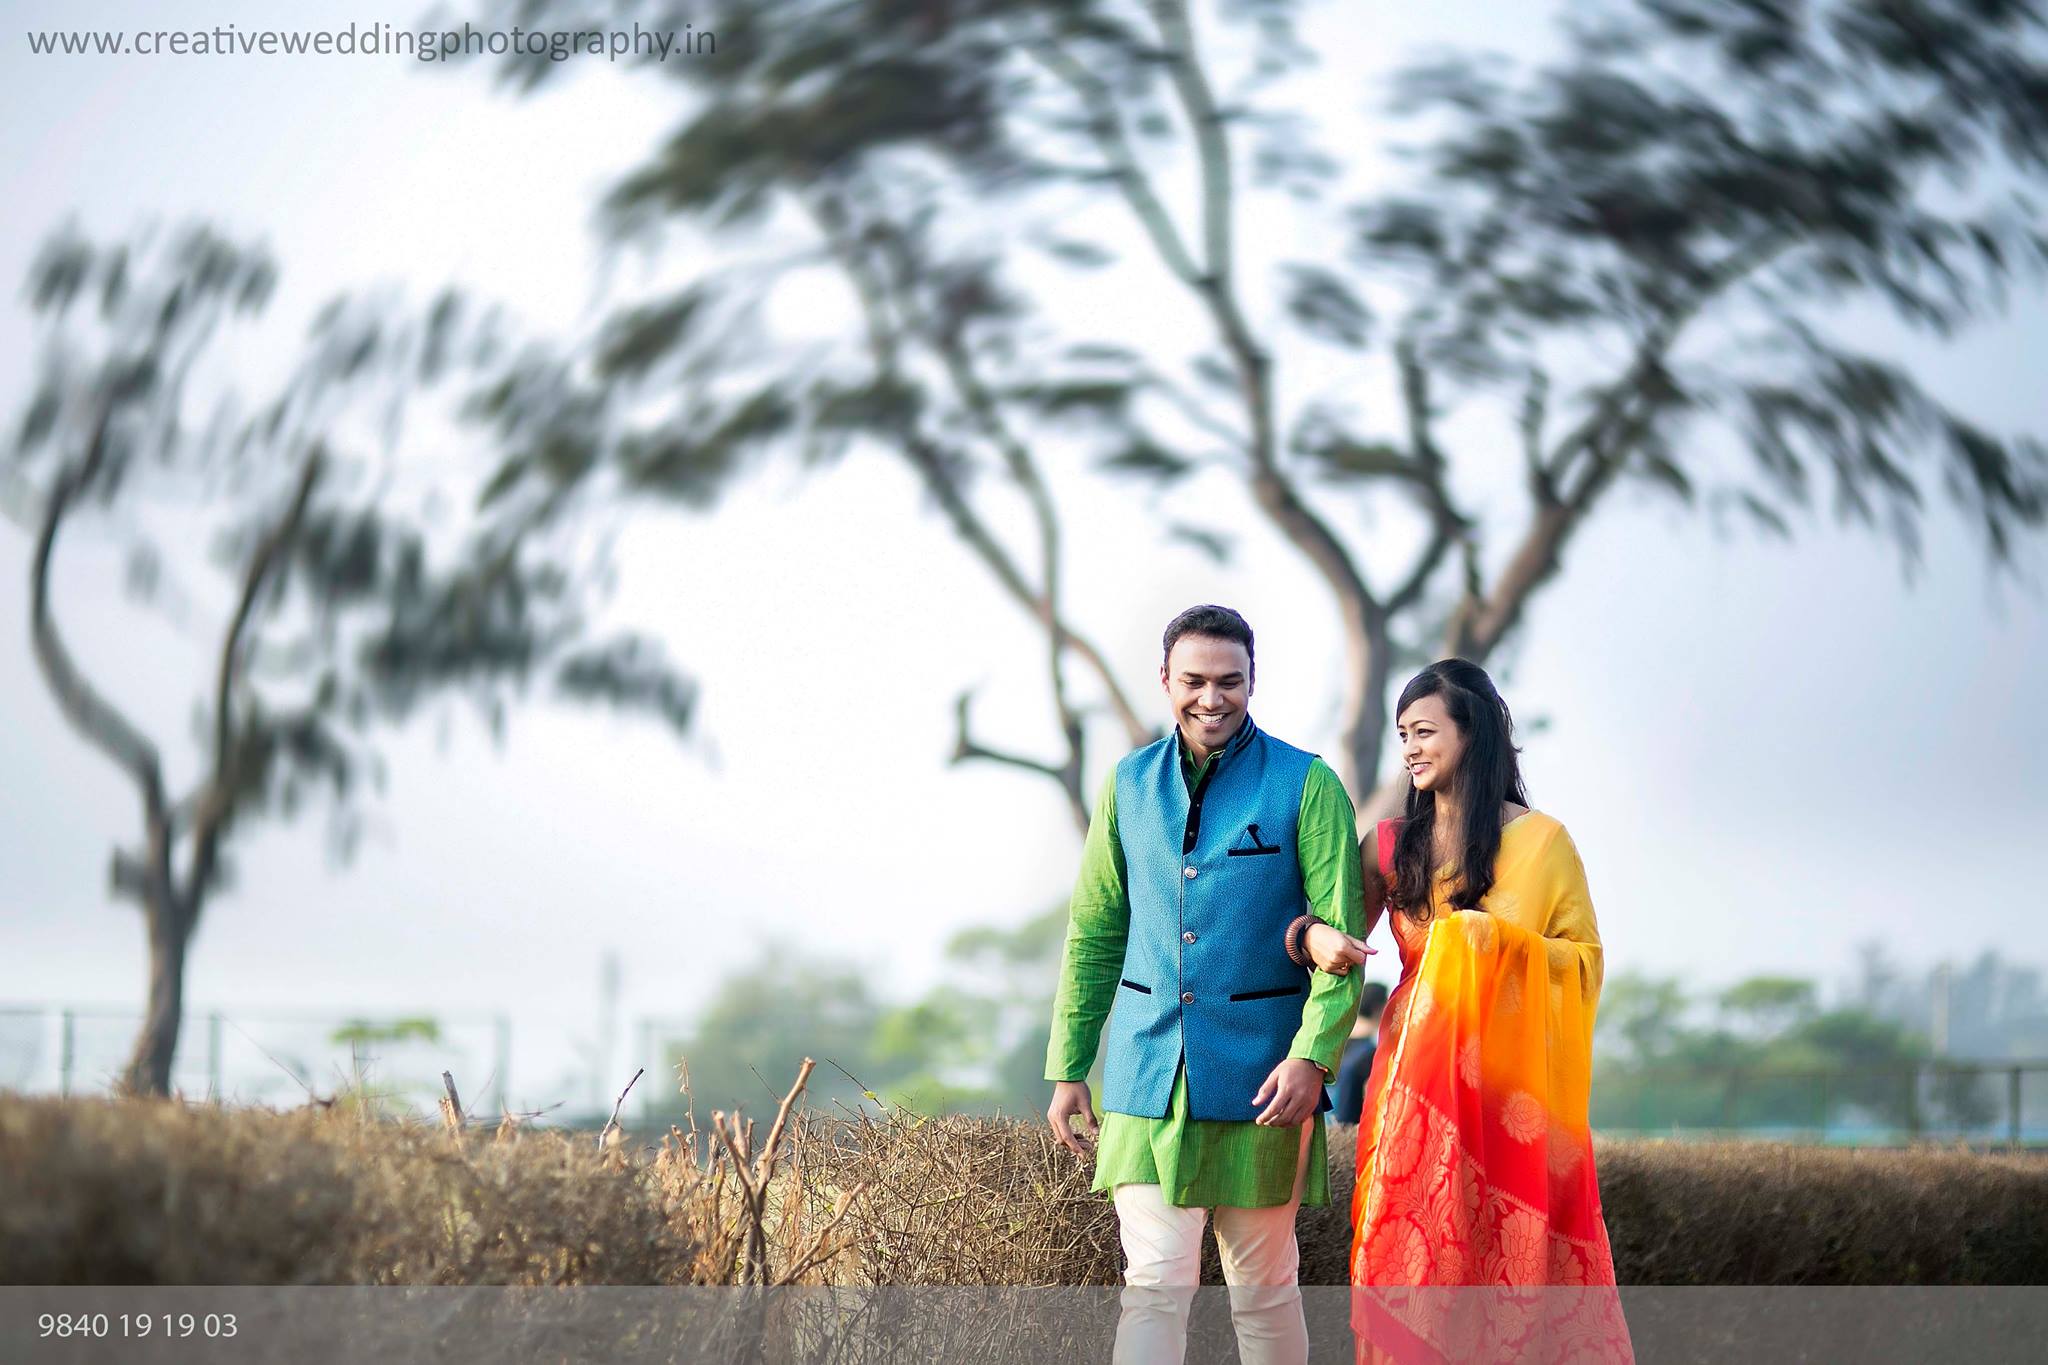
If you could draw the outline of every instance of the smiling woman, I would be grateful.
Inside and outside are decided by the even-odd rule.
[[[1448,659],[1426,669],[1404,688],[1396,713],[1402,758],[1411,778],[1406,819],[1382,821],[1361,846],[1368,905],[1390,909],[1402,973],[1386,1004],[1360,1121],[1352,1216],[1353,1317],[1362,1361],[1551,1359],[1570,1344],[1574,1359],[1621,1361],[1632,1357],[1598,1194],[1588,1120],[1592,1026],[1605,964],[1582,863],[1562,823],[1527,806],[1507,707],[1483,669]],[[1348,970],[1364,946],[1324,926],[1309,929],[1309,951],[1323,970]],[[1481,1298],[1429,1292],[1469,1286],[1499,1290]]]

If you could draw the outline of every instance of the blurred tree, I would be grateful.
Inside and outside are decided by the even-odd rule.
[[[1745,1033],[1755,1037],[1778,1036],[1811,1019],[1817,1011],[1817,987],[1812,981],[1780,976],[1760,976],[1747,979],[1721,993],[1717,1001],[1724,1015],[1737,1021]]]
[[[916,1068],[917,1059],[899,1054],[879,1057],[876,1036],[886,1011],[861,973],[824,962],[789,959],[786,955],[764,953],[758,962],[725,978],[690,1034],[665,1044],[663,1068],[671,1078],[686,1064],[689,1100],[702,1113],[776,1105],[787,1090],[805,1056],[819,1061],[807,1091],[813,1102],[857,1101],[863,1088],[876,1089]]]
[[[1984,431],[1852,338],[1876,314],[1944,339],[2005,307],[2009,283],[2038,283],[2048,251],[2029,192],[2048,178],[2048,84],[2042,8],[2031,0],[1666,0],[1569,10],[1565,58],[1528,71],[1459,57],[1410,68],[1395,84],[1395,110],[1428,119],[1414,187],[1354,204],[1339,221],[1323,203],[1344,170],[1278,81],[1313,58],[1295,38],[1293,0],[1218,0],[1201,42],[1186,0],[960,0],[938,25],[916,0],[738,0],[681,10],[665,1],[482,0],[477,22],[575,29],[692,21],[717,52],[658,65],[688,107],[671,138],[604,201],[604,230],[622,244],[674,225],[758,247],[793,229],[808,239],[784,255],[729,262],[608,322],[579,372],[565,358],[510,371],[498,409],[510,451],[499,485],[579,483],[707,505],[755,454],[788,450],[819,462],[856,447],[903,459],[973,556],[1044,633],[1044,673],[1061,747],[1046,759],[982,742],[960,697],[956,759],[1002,762],[1055,779],[1082,825],[1085,717],[1106,706],[1130,744],[1150,736],[1104,657],[1077,626],[1046,453],[1083,445],[1104,472],[1139,483],[1158,534],[1224,556],[1232,543],[1208,471],[1235,476],[1254,510],[1310,564],[1332,597],[1341,648],[1342,739],[1334,759],[1371,819],[1399,799],[1400,774],[1378,785],[1393,669],[1447,653],[1487,662],[1513,637],[1587,521],[1630,484],[1781,536],[1821,492],[1844,518],[1890,535],[1911,565],[1935,488],[1965,510],[1997,566],[2048,513],[2048,459],[2039,440]],[[1169,293],[1158,304],[1200,324],[1179,353],[1146,352],[1118,307],[1058,316],[1034,302],[1036,260],[1090,272],[1117,259],[1084,231],[1118,210]],[[831,268],[862,320],[858,335],[775,345],[759,318],[786,289],[816,290],[816,266]],[[1400,410],[1364,413],[1299,378],[1333,357],[1358,375],[1376,350],[1389,360]],[[1520,450],[1500,460],[1490,439],[1454,447],[1443,420],[1475,403],[1514,411]],[[1254,194],[1292,196],[1304,230],[1240,235]],[[1344,259],[1280,259],[1273,245],[1344,222]],[[564,69],[539,54],[514,55],[499,74],[524,92]],[[1400,290],[1392,309],[1368,303],[1369,281]]]
[[[441,1042],[441,1030],[437,1019],[431,1016],[412,1016],[386,1021],[352,1019],[328,1035],[330,1043],[356,1046],[387,1042],[401,1043],[417,1039],[430,1044]]]
[[[193,225],[169,235],[101,245],[68,228],[46,239],[29,272],[26,292],[41,331],[37,374],[14,438],[0,456],[11,510],[34,534],[28,576],[33,654],[50,693],[71,728],[126,773],[141,799],[142,839],[113,853],[110,887],[142,910],[151,948],[147,1010],[121,1084],[135,1093],[165,1094],[180,1026],[186,954],[208,897],[228,884],[228,841],[254,815],[293,816],[315,794],[331,797],[330,853],[350,857],[361,829],[355,799],[364,776],[381,788],[385,777],[369,732],[375,721],[401,722],[433,695],[467,692],[502,733],[503,691],[549,675],[562,695],[648,708],[678,730],[687,727],[694,695],[649,643],[633,637],[591,643],[583,620],[591,578],[537,552],[529,527],[495,524],[450,547],[430,544],[423,523],[389,496],[391,467],[348,454],[347,424],[369,397],[389,454],[409,390],[435,382],[463,347],[471,364],[489,358],[495,345],[488,327],[471,328],[451,295],[417,323],[338,299],[317,317],[303,357],[278,396],[245,415],[228,393],[195,425],[187,391],[223,319],[262,312],[278,277],[269,256]],[[207,553],[190,520],[195,503],[220,519],[211,557],[231,578],[232,595],[208,649],[215,663],[195,719],[199,775],[182,795],[173,792],[161,739],[148,734],[114,693],[145,695],[168,681],[138,658],[113,689],[89,676],[61,629],[54,558],[61,533],[109,525],[130,541],[128,589],[149,604]],[[161,543],[143,530],[152,511],[170,517],[173,534]]]
[[[1887,1123],[1910,1129],[1920,1124],[1918,1076],[1930,1056],[1925,1037],[1854,1002],[1823,1011],[1815,982],[1776,976],[1751,978],[1713,996],[1727,1024],[1703,1027],[1690,1023],[1691,1001],[1679,981],[1619,973],[1606,984],[1597,1023],[1596,1044],[1603,1056],[1594,1088],[1595,1123],[1611,1127],[1814,1126],[1836,1107],[1850,1106]],[[1985,1121],[1984,1098],[1971,1078],[1934,1069],[1931,1097],[1934,1106],[1962,1126]]]
[[[691,1093],[700,1111],[776,1103],[806,1055],[820,1061],[809,1090],[814,1103],[884,1101],[922,1112],[1035,1111],[1042,1103],[1044,1064],[1052,1000],[1067,914],[1061,905],[1017,927],[978,926],[961,931],[945,945],[941,983],[908,1004],[877,997],[861,974],[822,963],[794,963],[770,954],[722,982],[703,1018],[684,1038],[664,1044],[664,1066],[671,1072],[687,1061]]]
[[[945,947],[946,970],[960,992],[972,998],[980,1032],[975,1044],[976,1074],[983,1078],[986,1098],[980,1107],[1033,1114],[1042,1109],[1046,1091],[1044,1068],[1050,1036],[1052,1004],[1068,918],[1068,906],[1060,903],[1016,926],[977,926],[960,931]]]
[[[1670,1054],[1684,1030],[1688,1001],[1678,980],[1651,978],[1639,973],[1623,972],[1610,975],[1604,982],[1595,1024],[1597,1047],[1635,1065],[1647,1065]]]

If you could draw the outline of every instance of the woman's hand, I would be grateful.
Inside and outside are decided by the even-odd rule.
[[[1310,926],[1304,936],[1305,947],[1317,969],[1336,975],[1347,974],[1354,965],[1362,965],[1368,955],[1375,954],[1377,950],[1367,946],[1364,940],[1347,934],[1326,923],[1319,922]]]

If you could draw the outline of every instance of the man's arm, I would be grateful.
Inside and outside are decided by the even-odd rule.
[[[1113,1003],[1122,970],[1130,918],[1125,862],[1117,832],[1115,805],[1116,774],[1113,770],[1104,782],[1094,808],[1072,899],[1060,977],[1054,1001],[1045,1077],[1049,1081],[1084,1081],[1095,1059],[1102,1027]]]
[[[1311,766],[1305,783],[1297,831],[1297,853],[1303,888],[1313,914],[1347,934],[1362,935],[1364,924],[1362,877],[1353,807],[1336,774],[1319,758]],[[1360,972],[1338,975],[1317,971],[1311,973],[1311,986],[1300,1026],[1287,1055],[1312,1061],[1331,1077],[1335,1075],[1356,1014],[1363,983]]]

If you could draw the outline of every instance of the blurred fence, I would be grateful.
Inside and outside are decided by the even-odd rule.
[[[1715,1067],[1624,1069],[1607,1065],[1596,1069],[1591,1104],[1592,1127],[1609,1136],[1748,1136],[1849,1145],[1892,1145],[1935,1139],[2016,1146],[2048,1145],[2048,1059],[1968,1061],[1943,1059],[1914,1064],[1804,1070]]]
[[[441,1071],[451,1071],[462,1087],[464,1106],[475,1113],[495,1113],[505,1093],[511,1042],[510,1018],[501,1014],[406,1019],[339,1012],[189,1011],[183,1020],[170,1085],[190,1098],[217,1097],[226,1102],[287,1107],[306,1102],[309,1090],[327,1097],[344,1090],[368,1092],[398,1107],[432,1115],[442,1091]],[[29,1093],[107,1093],[124,1068],[142,1022],[139,1011],[43,1004],[0,1005],[0,1088]]]

